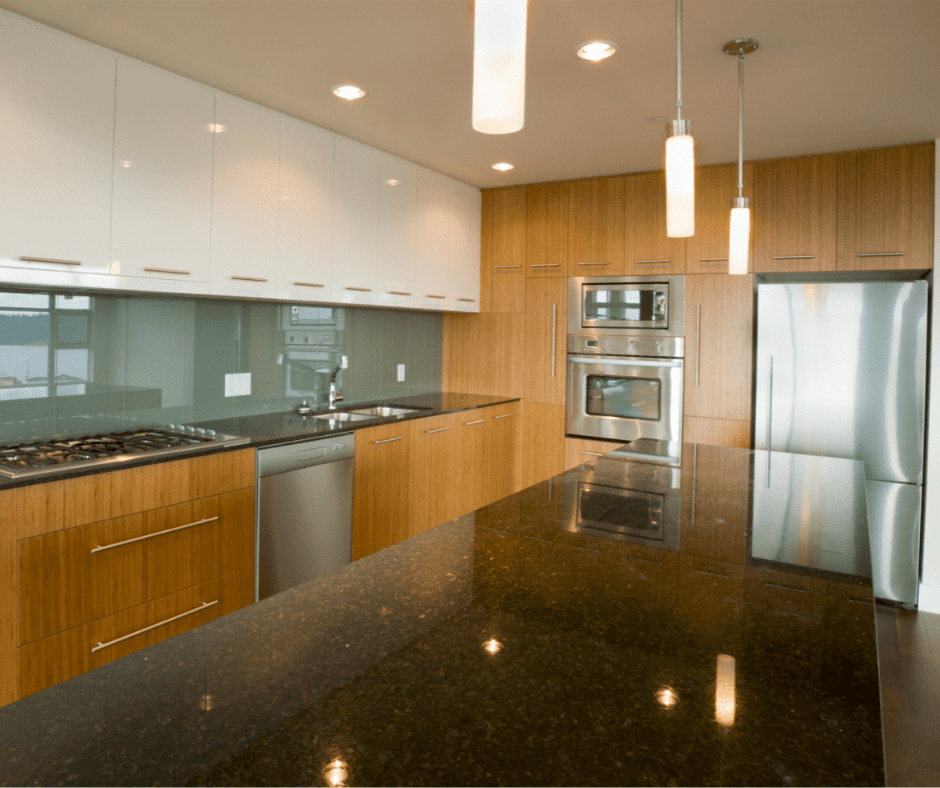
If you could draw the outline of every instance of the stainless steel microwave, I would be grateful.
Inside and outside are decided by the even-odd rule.
[[[629,334],[635,336],[684,337],[685,331],[685,277],[681,275],[669,276],[575,277],[568,279],[568,335],[615,334]]]

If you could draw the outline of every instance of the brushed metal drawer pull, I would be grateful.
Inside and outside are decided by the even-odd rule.
[[[390,294],[402,296],[411,296],[412,294],[413,293],[402,291],[387,291],[389,295]]]
[[[872,600],[861,600],[849,598],[849,602],[857,604],[860,604],[871,607],[873,604]]]
[[[763,581],[763,584],[772,587],[787,590],[796,591],[801,593],[805,593],[807,591],[805,589],[779,584],[774,583],[766,581]]]
[[[814,259],[814,255],[789,255],[787,256],[772,256],[771,260],[772,259],[777,260],[800,259]]]
[[[292,282],[295,286],[299,286],[319,288],[325,287],[325,284],[307,282],[299,281]]]
[[[602,453],[587,451],[582,451],[581,453],[585,455],[600,457],[605,455]]]
[[[191,523],[179,526],[153,533],[118,542],[103,546],[97,546],[89,551],[93,554],[125,545],[149,539],[166,534],[194,527],[211,522],[219,520],[217,516]]]
[[[704,574],[721,577],[728,579],[729,575],[723,573],[715,572],[707,570],[699,569],[692,567],[690,571]]]
[[[699,261],[702,262],[728,262],[729,258],[700,258]]]
[[[117,638],[106,643],[100,643],[91,649],[92,653],[119,643],[167,624],[183,618],[218,604],[219,600],[212,601],[214,602],[203,603],[198,607],[136,631],[124,636]]]
[[[191,271],[179,269],[174,269],[151,267],[144,267],[143,270],[147,272],[151,272],[173,274],[179,274],[190,275]]]
[[[394,437],[389,439],[379,440],[372,442],[376,445],[384,444],[386,443],[398,441],[403,439],[403,436]]]
[[[445,299],[446,297],[445,295],[427,294],[426,293],[426,297],[430,298],[439,299]]]
[[[18,259],[22,261],[31,262],[50,263],[63,265],[80,266],[82,263],[78,261],[59,259],[36,257],[22,256]]]
[[[858,253],[858,257],[878,257],[901,256],[905,256],[905,252],[891,252],[889,253]]]
[[[364,292],[371,292],[371,288],[357,287],[352,286],[348,286],[344,289],[351,291]]]
[[[466,422],[465,421],[464,426],[469,426],[484,423],[485,419],[481,419],[476,421]]]
[[[637,560],[645,562],[660,565],[664,562],[637,556],[626,556],[630,560]]]
[[[594,266],[609,265],[609,262],[582,262],[577,264],[580,266]]]
[[[426,430],[426,434],[430,435],[431,434],[440,433],[438,432],[446,431],[450,429],[450,427],[441,427],[443,428],[439,428],[431,430]]]
[[[550,349],[551,357],[551,376],[553,379],[556,375],[556,364],[555,366],[556,348],[557,343],[556,340],[557,314],[557,304],[552,304],[552,320],[551,343]]]
[[[695,386],[700,386],[700,374],[701,340],[701,305],[696,305],[696,358],[695,381]]]
[[[561,265],[557,263],[553,264],[531,264],[530,267],[535,267],[539,268],[544,267],[558,267]]]
[[[672,260],[667,259],[665,260],[636,260],[634,264],[655,264],[668,263]]]
[[[494,420],[496,420],[510,417],[514,414],[505,414],[494,417]]]
[[[252,277],[237,275],[231,275],[230,279],[236,280],[254,282],[266,282],[269,280],[266,278],[256,277]]]
[[[492,269],[517,269],[521,267],[521,265],[500,265],[496,266],[492,266]]]
[[[472,303],[476,301],[476,299],[468,298],[458,298],[458,301]]]

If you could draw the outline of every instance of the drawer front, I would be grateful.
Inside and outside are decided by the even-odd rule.
[[[205,582],[231,571],[253,565],[254,525],[253,489],[246,489],[23,540],[19,544],[19,645],[23,645]]]
[[[20,678],[20,697],[24,697],[181,633],[247,605],[253,600],[253,573],[246,569],[198,585],[31,643],[19,649]]]

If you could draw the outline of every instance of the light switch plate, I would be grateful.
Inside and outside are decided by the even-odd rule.
[[[234,374],[225,374],[225,397],[240,396],[250,395],[251,391],[251,373],[238,373]]]
[[[397,364],[397,382],[405,382],[405,364]]]

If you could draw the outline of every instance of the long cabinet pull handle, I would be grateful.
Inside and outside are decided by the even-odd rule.
[[[310,287],[319,288],[325,287],[325,285],[320,283],[316,283],[300,281],[296,281],[292,283],[296,286]]]
[[[50,263],[63,265],[78,266],[82,264],[80,261],[69,260],[49,258],[24,256],[20,256],[20,261],[31,262]]]
[[[441,427],[443,428],[439,428],[431,430],[426,430],[426,434],[433,434],[448,430],[451,428],[449,427]]]
[[[179,269],[175,269],[152,267],[144,267],[143,270],[147,272],[151,272],[173,274],[179,274],[190,275],[191,271]]]
[[[511,417],[514,414],[501,414],[503,415],[495,416],[494,419],[495,420]]]
[[[905,256],[905,252],[885,252],[883,253],[858,253],[858,257],[882,257],[901,256]]]
[[[219,520],[217,516],[198,521],[149,534],[118,542],[103,546],[97,546],[90,550],[92,554],[108,550],[125,545],[146,540],[170,533],[194,527]]]
[[[430,294],[426,294],[427,299],[428,298],[440,299],[444,299],[447,297],[444,295]]]
[[[492,269],[517,269],[521,267],[521,265],[499,265],[495,266],[492,266]]]
[[[730,258],[700,258],[699,261],[702,262],[727,262]]]
[[[800,259],[814,259],[815,255],[788,255],[786,256],[772,256],[771,260],[772,259],[777,260]]]
[[[873,604],[872,600],[862,600],[851,598],[847,599],[851,603],[860,604],[868,606],[872,606]]]
[[[465,421],[464,426],[469,426],[484,423],[485,419],[481,419],[476,421],[466,422]]]
[[[696,305],[696,360],[695,385],[699,387],[700,381],[700,373],[701,325],[701,305]]]
[[[557,316],[557,304],[552,304],[552,321],[551,344],[550,353],[551,351],[551,376],[553,379],[556,375],[556,365],[555,361],[556,351],[556,338]]]
[[[267,282],[268,278],[254,277],[235,275],[231,275],[230,279],[236,280],[254,282]]]
[[[105,643],[100,643],[91,649],[92,653],[119,643],[172,622],[194,614],[217,604],[220,600],[216,600],[212,602],[204,602],[198,607],[136,631]]]
[[[635,264],[653,264],[668,263],[672,261],[668,259],[663,260],[634,260]]]
[[[546,267],[558,267],[560,266],[559,262],[554,264],[531,264],[530,267],[539,267],[537,268]]]
[[[705,574],[715,576],[722,577],[728,579],[729,575],[722,573],[701,569],[698,569],[692,566],[691,570],[692,572]]]
[[[398,441],[403,439],[403,436],[394,437],[389,439],[379,440],[372,442],[376,445],[384,444],[386,443]]]
[[[468,298],[458,298],[458,301],[464,302],[473,303],[477,300],[476,299]]]
[[[371,292],[371,288],[357,287],[352,286],[348,286],[344,288],[349,291],[366,292]]]
[[[770,587],[799,592],[802,593],[806,593],[806,589],[775,583],[767,581],[763,581],[763,584]]]
[[[772,435],[772,407],[773,385],[773,356],[769,356],[769,377],[768,400],[767,434],[765,450],[769,452],[772,451],[771,441]],[[768,457],[768,477],[769,475],[769,459]]]
[[[609,261],[607,262],[581,262],[577,264],[580,266],[599,266],[610,265]]]
[[[600,457],[605,455],[602,453],[587,451],[583,451],[580,453],[587,455]]]
[[[390,294],[402,296],[411,296],[412,294],[413,293],[402,291],[388,291],[388,294]]]

